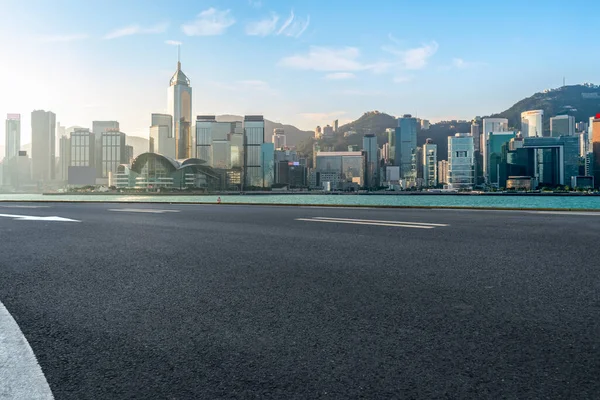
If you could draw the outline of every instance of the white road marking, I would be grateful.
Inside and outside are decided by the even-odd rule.
[[[433,226],[413,225],[393,223],[364,222],[358,221],[341,220],[319,219],[301,218],[297,218],[296,221],[318,222],[325,223],[351,224],[360,225],[383,226],[392,227],[414,228],[419,229],[432,229],[435,227]]]
[[[42,216],[34,216],[20,215],[4,214],[0,214],[0,217],[13,218],[14,220],[33,221],[41,221],[64,222],[82,222],[78,220],[71,219],[55,216],[50,216],[46,217]]]
[[[407,221],[394,221],[378,220],[356,219],[341,218],[323,217],[313,217],[314,219],[325,220],[348,221],[369,222],[380,223],[401,224],[414,225],[418,225],[436,227],[446,227],[450,225],[446,224],[430,223],[426,223]]]
[[[20,208],[33,209],[44,208],[48,208],[51,206],[41,205],[36,205],[32,206],[28,205],[1,205],[0,207],[5,208]]]
[[[15,321],[4,305],[0,301],[0,399],[20,399],[43,400],[52,400],[53,396],[47,381],[31,347]]]
[[[379,209],[375,207],[340,207],[336,205],[331,205],[333,206],[299,206],[299,208],[320,209],[332,209],[353,210],[368,210]]]
[[[157,214],[168,213],[177,213],[181,211],[179,210],[172,210],[150,209],[128,209],[124,208],[122,209],[108,209],[108,211],[115,212],[122,212],[143,213],[153,213]]]

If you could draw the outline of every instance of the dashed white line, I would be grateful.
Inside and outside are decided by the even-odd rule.
[[[313,217],[314,219],[325,220],[348,221],[369,222],[382,223],[399,224],[418,225],[436,227],[445,227],[449,226],[448,224],[428,223],[417,222],[407,221],[393,221],[379,220],[357,219],[342,218],[324,217]]]
[[[123,208],[121,209],[108,209],[108,211],[114,212],[118,212],[139,213],[152,213],[156,214],[169,213],[177,213],[181,211],[179,210],[175,210],[153,209],[133,209]]]
[[[43,400],[52,400],[53,396],[47,381],[27,340],[14,319],[2,303],[0,301],[0,399],[20,399]]]
[[[595,216],[600,217],[600,212],[586,212],[566,211],[531,211],[528,213],[538,214],[559,215],[563,215],[568,216],[572,215],[585,216]]]
[[[46,208],[50,208],[50,206],[44,205],[1,205],[0,207],[5,208],[16,208],[33,209]]]

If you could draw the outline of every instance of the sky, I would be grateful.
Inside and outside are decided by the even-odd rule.
[[[372,0],[365,2],[342,0],[152,0],[104,0],[100,2],[57,0],[0,0],[2,22],[0,29],[0,114],[22,113],[22,144],[30,141],[30,112],[35,109],[52,110],[62,125],[90,127],[93,120],[119,120],[122,132],[147,138],[151,112],[166,112],[168,83],[176,68],[178,43],[181,47],[182,69],[190,79],[193,90],[193,114],[262,114],[268,119],[310,130],[338,119],[342,123],[356,119],[366,111],[377,110],[394,115],[411,114],[430,120],[467,119],[504,110],[519,100],[542,90],[561,86],[564,76],[568,84],[600,83],[600,46],[597,31],[597,14],[593,0],[557,1],[471,0]],[[4,144],[4,124],[0,124],[0,143]]]

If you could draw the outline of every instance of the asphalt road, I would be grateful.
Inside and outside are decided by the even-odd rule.
[[[510,398],[597,398],[600,388],[600,214],[582,213],[565,214],[501,211],[345,209],[260,206],[137,204],[60,204],[8,203],[0,203],[0,299],[25,335],[56,399],[198,399],[243,398],[307,399],[324,398]],[[71,218],[80,222],[17,218],[22,216]]]

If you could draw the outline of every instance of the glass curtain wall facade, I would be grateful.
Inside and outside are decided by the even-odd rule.
[[[516,132],[489,132],[486,141],[486,153],[487,155],[486,160],[488,163],[486,169],[487,173],[486,178],[487,183],[494,186],[499,187],[499,170],[502,158],[503,158],[503,145],[509,142],[516,137]]]
[[[379,185],[379,167],[378,152],[377,137],[372,134],[368,134],[363,137],[363,150],[366,154],[366,162],[365,187],[370,188],[377,188]]]
[[[245,187],[263,187],[263,174],[261,162],[261,146],[264,142],[264,136],[265,124],[263,116],[246,116],[244,120],[244,163]]]
[[[31,164],[32,179],[35,181],[49,181],[55,179],[55,143],[56,115],[49,111],[37,110],[32,112],[31,117],[32,142],[31,145]]]
[[[448,137],[448,183],[452,189],[462,189],[469,190],[473,188],[474,184],[474,146],[472,137],[465,134],[457,134],[453,137]]]
[[[543,110],[532,110],[521,113],[521,133],[523,137],[543,137]]]
[[[88,130],[78,130],[71,133],[70,142],[71,147],[70,156],[71,157],[70,166],[79,167],[95,167],[95,139],[93,134]]]
[[[173,117],[173,127],[172,129],[175,140],[176,154],[176,159],[185,159],[191,157],[191,148],[192,144],[191,135],[192,109],[192,89],[190,85],[190,81],[181,69],[181,63],[178,62],[176,71],[170,81],[170,86],[168,89],[168,114]]]
[[[423,178],[425,186],[429,187],[433,187],[437,186],[438,182],[437,171],[437,145],[433,143],[431,139],[427,139],[426,143],[423,146],[423,158],[422,162],[423,174]]]
[[[128,162],[128,156],[126,146],[126,134],[119,132],[106,132],[101,134],[100,145],[101,143],[101,178],[108,178],[110,173],[116,173],[118,166]]]
[[[5,151],[4,160],[2,163],[3,170],[2,171],[3,185],[10,185],[15,186],[16,182],[18,179],[18,165],[17,165],[20,147],[21,123],[20,118],[20,114],[8,114],[5,124]]]
[[[413,154],[415,153],[417,145],[417,120],[408,113],[401,118],[398,119],[398,126],[395,132],[395,146],[394,165],[400,166],[400,177],[403,179],[416,179],[416,176],[412,176],[414,171],[416,171],[416,165],[414,165],[414,159]]]

